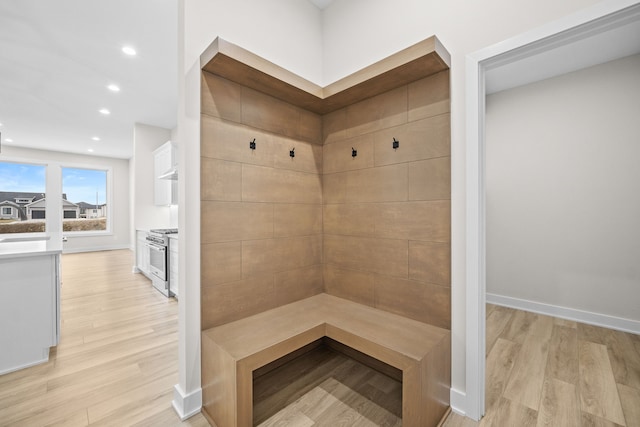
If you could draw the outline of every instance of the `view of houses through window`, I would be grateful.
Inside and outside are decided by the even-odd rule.
[[[106,202],[107,190],[107,171],[103,170],[68,168],[62,168],[63,214],[63,231],[95,231],[107,229],[107,213],[108,207]]]
[[[45,193],[46,183],[46,166],[21,163],[0,162],[0,234],[9,233],[21,233],[44,232],[46,225],[46,208],[48,201]],[[107,170],[71,168],[62,168],[62,228],[63,232],[86,232],[107,230]]]

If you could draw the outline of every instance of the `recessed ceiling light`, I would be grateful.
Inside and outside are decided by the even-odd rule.
[[[100,138],[96,136],[95,136],[91,138],[93,141],[100,141]]]
[[[91,148],[90,148],[86,151],[90,152],[94,152],[95,151]]]
[[[123,46],[122,48],[122,52],[130,56],[135,56],[137,53],[135,49],[133,47],[129,46]]]
[[[6,138],[5,141],[6,142],[12,143],[13,141],[14,140],[10,138]]]
[[[109,115],[110,113],[109,109],[103,108],[99,110],[100,113],[104,115]]]
[[[120,91],[120,87],[114,84],[111,84],[107,86],[108,89],[113,92],[118,92]]]

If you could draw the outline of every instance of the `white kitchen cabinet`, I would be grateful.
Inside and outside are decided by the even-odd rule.
[[[161,177],[177,167],[178,160],[177,155],[177,147],[173,142],[169,141],[154,151],[154,204],[160,206],[175,205],[178,201],[178,190],[177,179],[165,177]]]
[[[178,253],[179,247],[177,235],[170,235],[169,242],[169,287],[171,294],[172,292],[177,299],[179,294],[178,267]]]
[[[149,251],[146,245],[146,238],[147,232],[143,230],[136,230],[136,266],[137,272],[141,272],[146,276],[150,278],[150,273],[149,266],[150,260]]]
[[[58,345],[60,330],[60,261],[61,241],[55,249],[51,249],[53,242],[43,242],[33,241],[10,243],[0,243],[0,291],[3,295],[0,299],[0,350],[0,375],[48,361],[50,347]]]

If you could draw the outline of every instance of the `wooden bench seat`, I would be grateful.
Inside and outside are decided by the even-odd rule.
[[[314,296],[202,332],[202,350],[203,408],[206,416],[219,427],[251,426],[253,418],[253,371],[264,366],[321,338],[327,337],[396,368],[402,371],[403,425],[421,427],[436,426],[449,406],[450,374],[450,331],[326,294]]]

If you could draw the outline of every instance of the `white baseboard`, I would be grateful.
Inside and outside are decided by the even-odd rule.
[[[129,245],[111,245],[107,246],[94,246],[86,248],[79,248],[63,249],[63,254],[72,253],[78,253],[91,252],[104,251],[115,250],[126,249],[130,249]]]
[[[179,384],[174,385],[174,397],[172,404],[174,409],[182,421],[187,419],[200,412],[202,407],[202,389],[200,388],[188,394],[188,395],[183,392]]]
[[[640,334],[640,321],[633,320],[575,309],[504,296],[486,293],[486,302],[493,304],[532,312],[584,323],[636,334]]]
[[[460,391],[453,388],[451,388],[450,393],[450,402],[451,410],[455,413],[466,417],[466,393]]]

